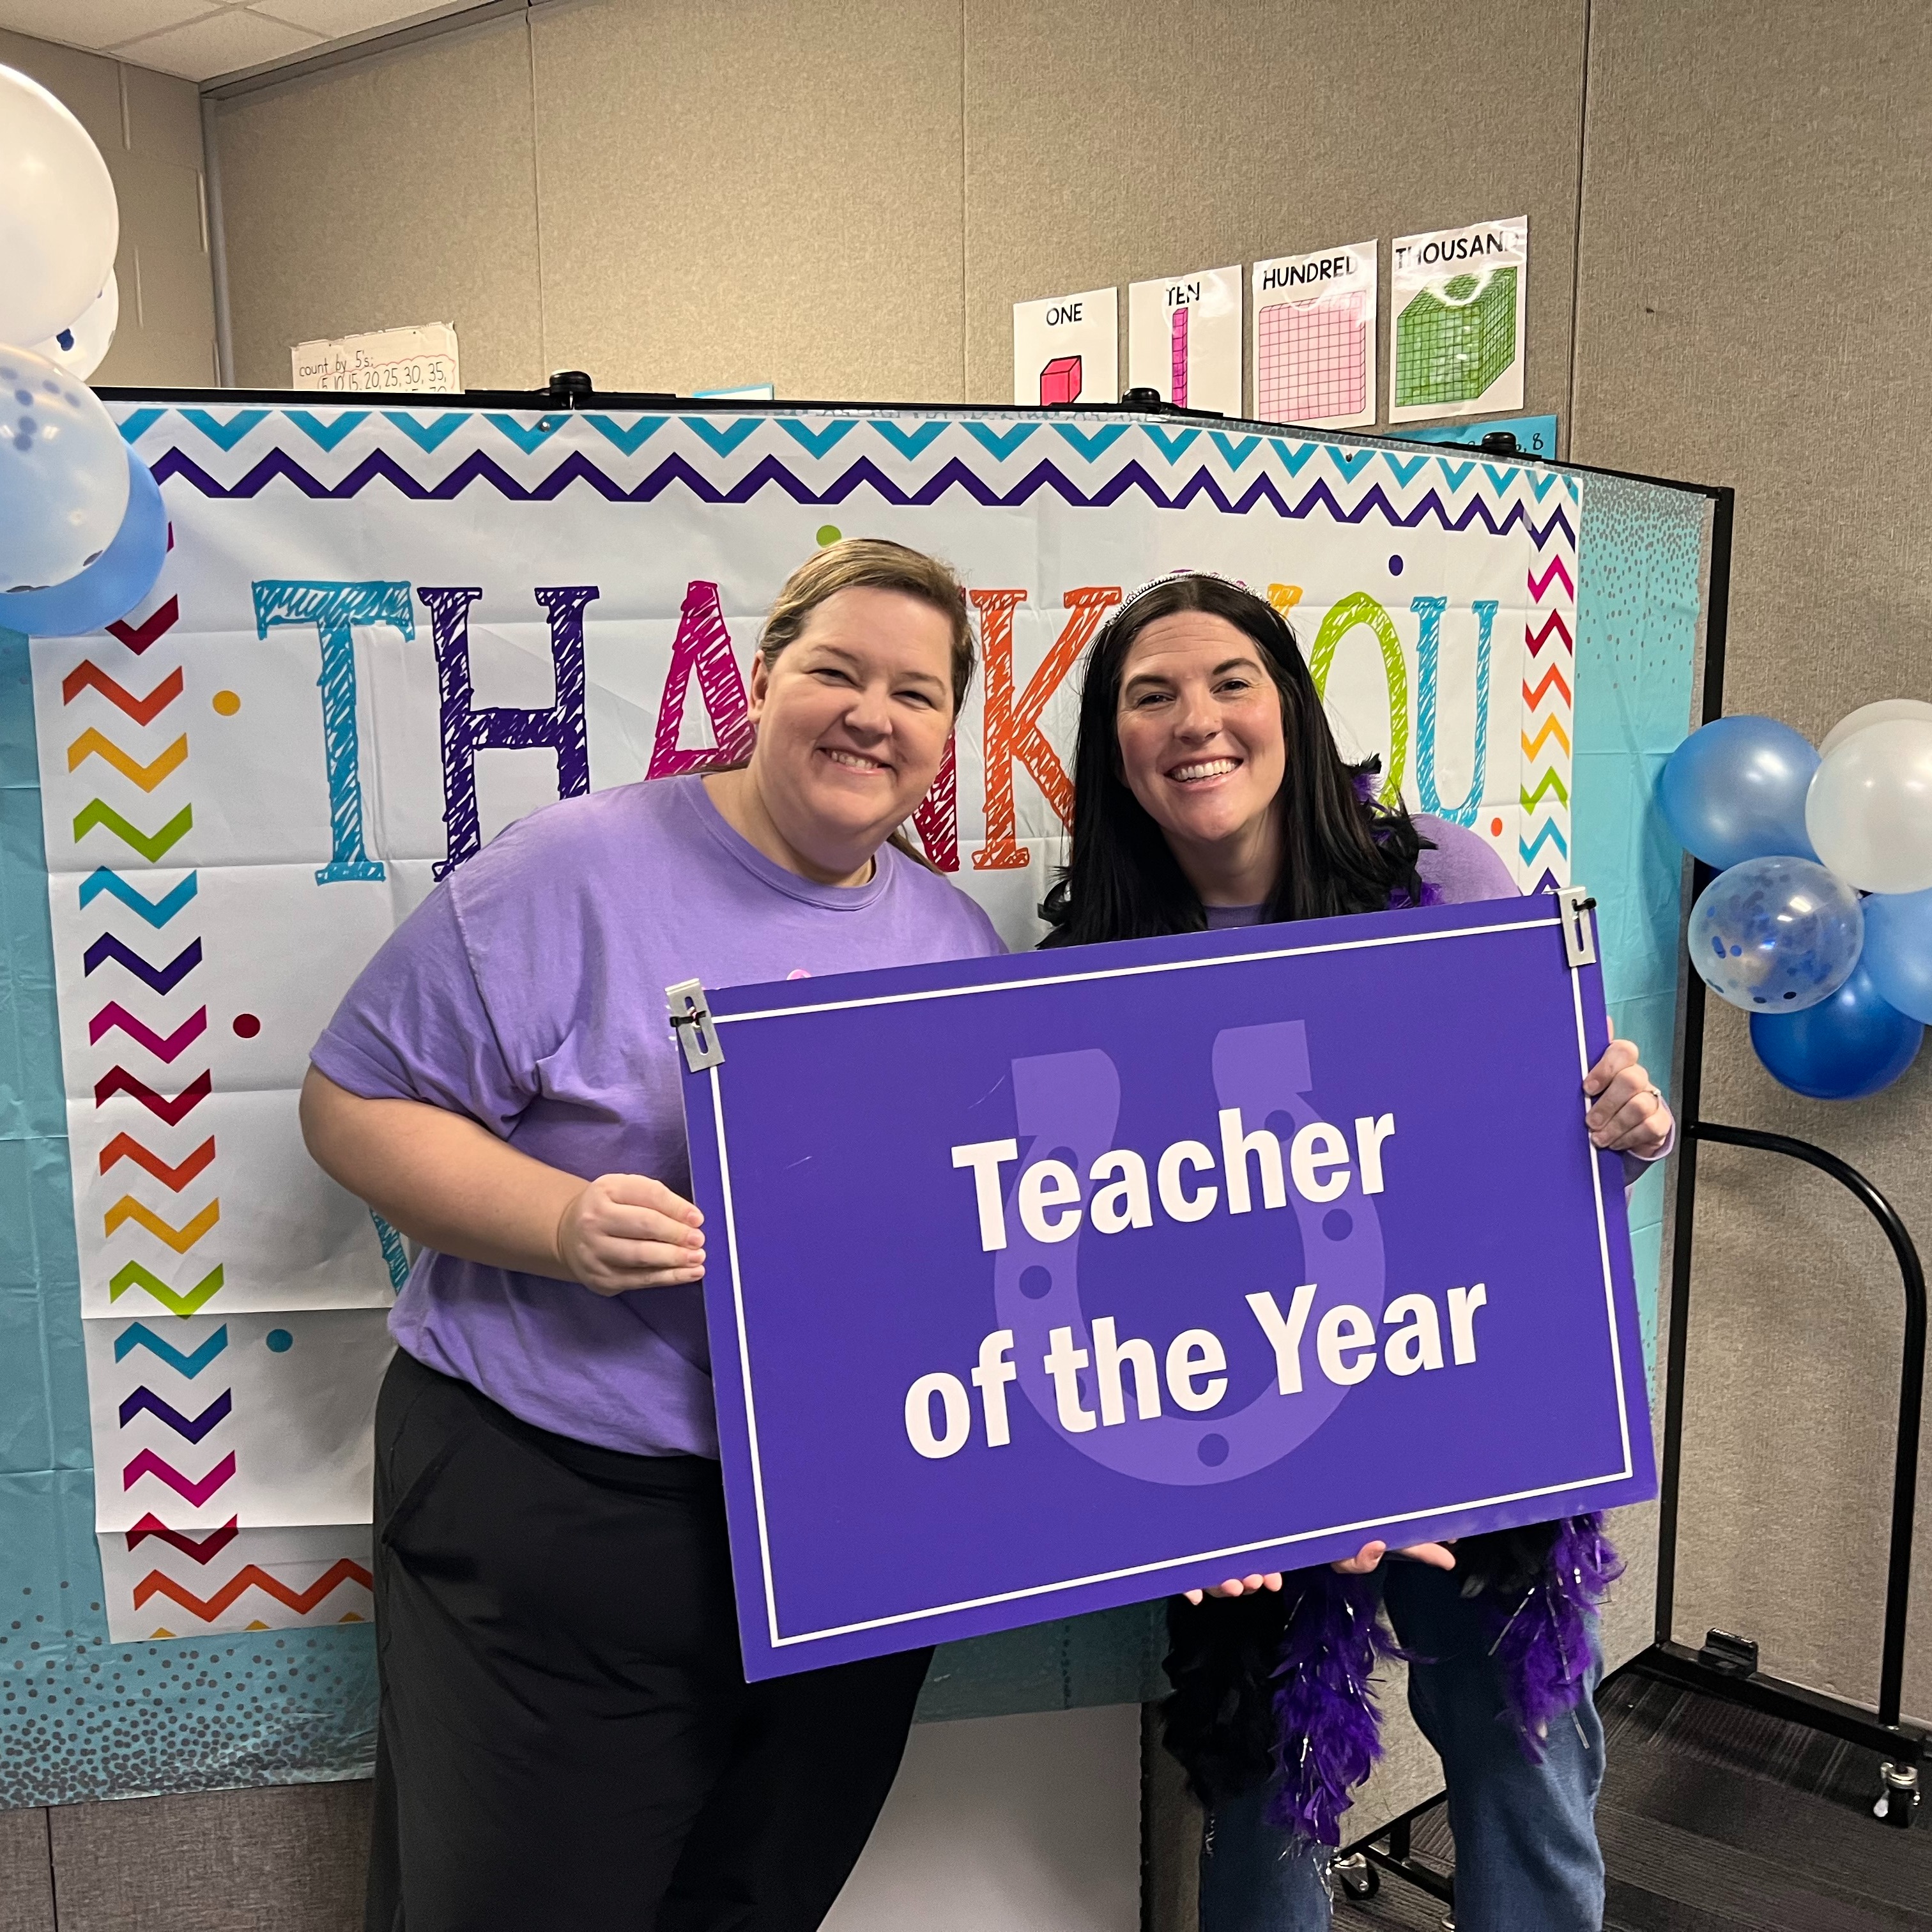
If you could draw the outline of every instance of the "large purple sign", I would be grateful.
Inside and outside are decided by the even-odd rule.
[[[1541,896],[703,993],[710,1022],[681,1026],[694,1189],[710,1234],[706,1297],[746,1670],[753,1679],[1160,1595],[1236,1574],[1328,1561],[1373,1537],[1400,1544],[1527,1523],[1654,1494],[1647,1399],[1618,1163],[1589,1147],[1580,1079],[1607,1036],[1600,977],[1554,898]]]

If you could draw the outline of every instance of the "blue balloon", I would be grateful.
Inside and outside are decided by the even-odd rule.
[[[101,556],[73,577],[46,587],[0,593],[0,628],[42,637],[65,637],[88,634],[125,615],[151,591],[160,574],[167,550],[168,520],[159,488],[150,470],[130,448],[126,452],[130,476],[128,507],[118,530]]]
[[[1751,859],[1726,871],[1706,887],[1693,908],[1686,938],[1695,969],[1720,997],[1746,1011],[1795,1013],[1825,1001],[1844,982],[1859,958],[1864,920],[1857,893],[1826,868],[1809,859],[1780,856]]]
[[[1693,733],[1671,756],[1661,772],[1659,800],[1672,834],[1684,849],[1720,871],[1759,856],[1792,855],[1817,858],[1805,828],[1805,797],[1820,758],[1810,743],[1792,728],[1770,717],[1741,716],[1721,718]]]
[[[1874,1094],[1899,1078],[1915,1060],[1922,1041],[1924,1026],[1881,999],[1862,964],[1827,1000],[1794,1015],[1754,1012],[1750,1021],[1750,1039],[1760,1060],[1780,1084],[1810,1098],[1850,1100]]]
[[[1932,889],[1910,894],[1874,894],[1863,902],[1866,940],[1862,958],[1880,995],[1890,1005],[1921,1022],[1932,1024]]]

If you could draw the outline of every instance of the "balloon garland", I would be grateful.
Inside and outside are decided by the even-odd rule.
[[[152,589],[166,556],[168,527],[155,482],[86,381],[108,351],[119,316],[113,263],[118,238],[118,206],[105,162],[80,122],[51,92],[16,70],[0,65],[0,259],[8,271],[0,281],[0,628],[48,637],[83,634],[128,614]]]
[[[1686,940],[1693,965],[1718,997],[1750,1013],[1752,1045],[1762,1064],[1781,1084],[1810,1097],[1846,1100],[1876,1092],[1899,1078],[1915,1060],[1932,1017],[1932,704],[1901,698],[1863,706],[1841,720],[1816,750],[1792,728],[1765,716],[1726,716],[1694,731],[1666,762],[1658,788],[1664,814],[1681,846],[1718,872],[1694,906]]]

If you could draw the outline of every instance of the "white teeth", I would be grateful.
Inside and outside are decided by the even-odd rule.
[[[1238,768],[1238,761],[1230,758],[1222,758],[1176,767],[1169,776],[1178,782],[1186,782],[1226,774]]]
[[[833,761],[854,770],[867,772],[882,770],[887,769],[881,761],[867,759],[860,755],[838,749],[827,748],[826,754]]]

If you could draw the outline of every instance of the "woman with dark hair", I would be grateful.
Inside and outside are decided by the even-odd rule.
[[[1302,1932],[1328,1924],[1328,1862],[1349,1795],[1378,1751],[1367,1679],[1378,1658],[1394,1653],[1377,1613],[1384,1606],[1409,1664],[1410,1708],[1444,1762],[1457,1853],[1456,1922],[1461,1932],[1590,1932],[1601,1924],[1604,1876],[1592,1821],[1604,1742],[1592,1694],[1600,1666],[1594,1607],[1619,1567],[1595,1516],[1402,1550],[1384,1571],[1379,1541],[1325,1570],[1237,1577],[1172,1604],[1165,1738],[1208,1813],[1199,1888],[1202,1932]],[[1095,642],[1081,698],[1070,864],[1043,906],[1052,946],[1515,895],[1510,874],[1478,836],[1373,795],[1374,762],[1352,766],[1340,754],[1290,626],[1268,602],[1220,578],[1189,573],[1156,583],[1122,605]],[[1586,1079],[1590,1138],[1636,1168],[1669,1150],[1672,1119],[1630,1042],[1615,1040]]]

